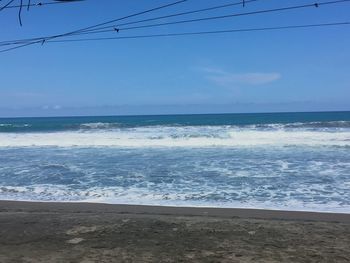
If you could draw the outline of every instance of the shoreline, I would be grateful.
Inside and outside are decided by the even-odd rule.
[[[106,213],[127,214],[150,215],[186,216],[190,217],[197,216],[225,218],[259,219],[274,220],[310,221],[350,223],[350,213],[319,212],[307,211],[297,211],[244,208],[227,208],[205,207],[189,207],[144,205],[114,204],[102,203],[76,202],[43,202],[21,201],[14,201],[0,200],[0,212],[6,212],[47,213]]]

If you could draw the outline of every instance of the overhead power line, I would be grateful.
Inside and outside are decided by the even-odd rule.
[[[39,7],[49,5],[61,4],[65,4],[75,2],[87,1],[85,0],[76,0],[74,1],[61,1],[43,2],[31,3],[31,1],[27,1],[29,2],[25,5],[27,8],[28,9],[30,7]],[[20,8],[20,5],[9,5],[5,7],[2,8],[5,9]],[[15,0],[11,1],[12,2]]]
[[[136,23],[170,17],[188,13],[199,12],[203,10],[218,8],[223,6],[216,6],[204,9],[193,10],[188,12],[178,13],[165,16],[157,17],[148,19],[129,22],[124,23],[116,25],[103,27],[98,27],[87,30],[80,30],[75,33],[58,35],[54,37],[54,38],[60,37],[81,35],[112,32],[118,32],[126,30],[130,30],[143,28],[163,26],[164,25],[170,25],[204,21],[245,16],[261,14],[266,13],[281,12],[291,10],[295,10],[305,8],[317,8],[321,6],[337,4],[343,3],[350,2],[350,0],[335,0],[331,1],[316,3],[283,7],[279,8],[258,10],[250,12],[236,13],[228,15],[220,16],[215,16],[203,18],[176,21],[156,24],[136,26],[134,27],[121,27],[124,25],[128,25]],[[6,41],[0,42],[0,46],[13,45],[27,44],[28,41],[32,41],[36,43],[42,43],[47,41],[51,38],[52,39],[53,37],[37,37],[39,38],[22,39],[18,40]],[[232,3],[230,5],[242,4],[242,1],[238,2]],[[246,1],[245,3],[257,1],[259,0],[252,0],[250,1]]]
[[[174,2],[160,6],[154,8],[139,12],[133,14],[118,18],[107,21],[97,24],[83,28],[73,31],[59,35],[57,35],[49,37],[50,38],[56,38],[58,37],[70,35],[75,33],[91,29],[102,26],[119,21],[134,17],[148,13],[156,11],[173,6],[179,4],[189,1],[187,0],[181,0]]]
[[[20,26],[22,26],[22,10],[25,6],[26,7],[28,12],[31,6],[40,6],[52,4],[59,4],[66,3],[77,2],[86,1],[84,0],[54,0],[57,2],[43,2],[45,3],[39,2],[35,4],[31,3],[31,0],[27,0],[27,1],[25,4],[23,0],[19,0],[19,5],[10,5],[15,1],[13,0],[9,0],[4,6],[0,7],[0,11],[11,8],[17,8],[18,10],[18,18]]]
[[[55,41],[50,41],[56,38],[84,34],[91,34],[109,32],[117,32],[125,30],[148,27],[172,24],[179,24],[193,22],[202,21],[232,17],[242,16],[253,15],[264,13],[276,12],[280,12],[288,10],[292,10],[310,7],[319,7],[325,5],[339,4],[341,3],[350,2],[350,0],[336,0],[331,1],[309,4],[292,6],[270,9],[259,10],[250,12],[230,14],[230,15],[210,17],[196,19],[175,21],[166,23],[155,24],[151,25],[146,25],[134,27],[118,28],[115,27],[111,29],[107,30],[96,30],[101,28],[97,25],[93,26],[83,29],[64,34],[53,36],[18,40],[6,41],[0,42],[0,46],[13,45],[20,45],[15,47],[9,48],[2,51],[7,51],[19,48],[38,43],[53,42]],[[203,32],[190,32],[185,33],[142,35],[132,36],[110,37],[98,38],[99,40],[116,39],[141,38],[151,37],[168,36],[193,35],[202,34],[225,33],[222,31],[207,31]],[[337,23],[314,25],[305,25],[301,27],[329,26],[334,25],[347,24],[347,22],[342,22],[341,24]],[[279,28],[281,27],[273,28],[260,28],[252,30],[243,29],[243,31],[255,31],[279,29],[286,29],[285,27]],[[91,39],[74,39],[71,41],[85,41]],[[123,24],[132,23],[137,23],[141,21],[142,20],[137,21],[129,22]],[[62,42],[69,42],[69,40],[62,40]],[[176,4],[184,1],[179,1],[172,4]],[[105,21],[103,24],[110,23]],[[153,19],[159,19],[157,18],[150,18]],[[59,40],[54,42],[60,42]],[[189,12],[196,11],[193,10]],[[245,1],[246,3],[249,1]]]
[[[132,30],[137,29],[157,27],[170,25],[174,25],[188,23],[199,22],[213,20],[223,19],[236,17],[243,16],[255,15],[259,14],[277,12],[300,9],[309,8],[317,8],[326,5],[340,4],[343,3],[350,2],[350,0],[336,0],[324,2],[315,2],[310,4],[298,5],[284,7],[271,9],[267,9],[248,12],[230,14],[228,15],[215,16],[193,19],[176,21],[137,26],[129,27],[122,27],[124,26],[143,22],[147,22],[177,16],[188,14],[201,12],[235,5],[239,5],[245,2],[246,3],[259,1],[257,0],[252,0],[250,1],[242,1],[225,5],[212,7],[210,8],[195,10],[192,11],[174,14],[136,21],[109,26],[96,28],[77,33],[76,35],[91,33],[102,33],[115,31]],[[104,30],[108,28],[110,30]]]
[[[181,16],[198,13],[210,11],[220,9],[241,5],[245,2],[245,4],[259,1],[261,0],[248,0],[244,1],[240,1],[226,4],[222,5],[218,5],[210,7],[199,9],[183,12],[168,15],[160,16],[152,18],[145,19],[129,22],[119,24],[110,26],[103,27],[99,27],[94,29],[82,31],[85,32],[91,32],[95,30],[100,30],[109,28],[114,27],[119,27],[127,25],[135,24],[153,21],[163,19],[174,17]]]
[[[74,42],[97,41],[115,40],[132,39],[139,39],[168,37],[187,36],[218,34],[246,32],[273,31],[280,30],[300,29],[313,28],[325,27],[346,26],[350,26],[350,21],[346,21],[344,22],[323,23],[317,24],[291,25],[285,26],[268,27],[252,28],[231,29],[227,30],[206,31],[194,32],[173,33],[165,34],[160,34],[142,35],[115,37],[92,38],[78,39],[54,40],[47,41],[49,43],[55,43]],[[6,52],[17,48],[19,47],[14,47],[0,51],[0,53]],[[27,43],[22,46],[27,46],[32,43]]]
[[[317,8],[321,6],[328,5],[350,2],[350,0],[335,0],[337,1],[332,1],[316,3],[301,5],[284,7],[272,9],[259,10],[250,12],[237,13],[228,15],[216,16],[212,17],[200,18],[196,19],[184,20],[169,22],[154,24],[129,27],[121,27],[127,24],[138,23],[138,21],[116,25],[113,26],[113,28],[109,27],[104,27],[112,29],[100,30],[96,29],[89,31],[79,33],[79,35],[86,34],[104,33],[109,32],[117,31],[118,32],[126,30],[132,30],[136,29],[156,27],[168,25],[176,25],[185,23],[200,22],[204,21],[221,19],[237,17],[242,16],[256,15],[258,14],[269,13],[286,11],[305,8],[311,8],[315,7]],[[239,2],[240,4],[243,2]],[[244,2],[247,3],[248,1]]]
[[[215,20],[235,17],[242,16],[246,16],[267,13],[278,12],[292,10],[307,8],[314,7],[318,8],[318,7],[326,5],[338,4],[348,2],[350,2],[350,0],[335,0],[337,1],[332,1],[316,3],[301,5],[284,7],[278,8],[261,10],[249,12],[239,13],[219,16],[215,16],[195,19],[185,20],[183,20],[171,22],[160,23],[148,25],[135,26],[131,27],[117,28],[120,30],[118,31],[127,30],[138,29],[143,28],[158,27],[160,26],[180,24],[187,23],[199,22],[211,20]]]
[[[146,22],[158,20],[167,18],[180,16],[197,13],[210,11],[234,6],[242,5],[243,1],[238,1],[231,3],[229,3],[224,5],[220,5],[212,6],[207,8],[197,9],[185,12],[178,13],[162,16],[155,17],[151,18],[128,22],[122,23],[120,23],[116,25],[100,27],[88,30],[83,30],[79,32],[73,34],[68,35],[70,36],[74,36],[84,34],[96,32],[97,33],[102,33],[107,32],[116,31],[116,28],[123,26],[128,25]],[[24,43],[28,41],[37,41],[43,39],[47,37],[36,37],[38,38],[18,39],[20,40],[4,41],[0,42],[0,45],[19,44]],[[250,3],[255,2],[261,0],[248,0],[244,2],[246,3]],[[105,29],[107,30],[102,30]]]
[[[0,7],[0,11],[1,11],[5,9],[10,7],[8,6],[13,2],[15,1],[13,0],[10,1],[6,4],[4,6]]]
[[[134,17],[152,12],[156,11],[173,6],[189,1],[187,0],[179,0],[174,2],[163,5],[153,8],[142,11],[125,16],[107,21],[97,24],[83,28],[63,34],[55,35],[43,38],[18,46],[8,49],[7,51],[39,43],[43,43],[49,40],[70,35],[76,33],[86,30],[91,29],[108,24]]]
[[[70,42],[94,41],[126,39],[149,38],[162,37],[187,36],[196,35],[221,34],[228,33],[248,32],[261,31],[268,31],[277,30],[292,29],[313,28],[320,27],[343,26],[350,26],[350,20],[345,22],[339,22],[327,23],[313,24],[295,25],[281,26],[271,27],[249,28],[236,29],[222,30],[211,31],[189,32],[177,33],[161,34],[139,35],[132,36],[112,37],[93,38],[77,39],[56,40],[48,41],[49,42],[53,42],[57,43]]]
[[[95,27],[102,26],[111,23],[115,22],[129,18],[140,15],[155,11],[172,6],[185,2],[189,1],[187,0],[178,0],[178,1],[168,4],[163,5],[158,7],[147,10],[137,13],[123,17],[115,19],[98,24],[84,28],[74,31],[63,34],[64,35],[70,35],[70,34],[78,32],[78,31],[91,29]],[[59,1],[61,0],[56,0],[58,4],[59,3],[66,3],[80,1],[86,1],[84,0],[65,0]],[[0,11],[5,8],[9,8],[8,3],[7,5],[1,8],[0,7]],[[22,1],[21,4],[17,6],[13,6],[13,7],[22,8]],[[56,36],[50,36],[53,38],[62,36],[60,35],[54,35]],[[13,2],[15,0],[11,0],[9,4]],[[29,6],[32,6],[30,5],[32,4],[28,3]],[[49,4],[51,3],[46,3]]]

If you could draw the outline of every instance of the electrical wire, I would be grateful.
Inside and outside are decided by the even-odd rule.
[[[96,28],[91,30],[87,30],[83,32],[91,32],[95,30],[100,30],[109,28],[114,27],[120,27],[122,26],[134,24],[141,23],[158,20],[163,19],[180,16],[192,14],[197,13],[210,11],[240,5],[245,1],[237,1],[235,2],[222,5],[213,6],[211,7],[193,10],[185,12],[183,12],[167,15],[151,18],[136,21],[128,22],[120,24],[109,26]],[[250,3],[259,1],[261,0],[246,0],[245,3]]]
[[[56,40],[52,40],[46,41],[49,43],[55,43],[74,42],[97,41],[115,40],[130,39],[138,39],[167,37],[188,36],[200,35],[221,34],[230,33],[249,32],[268,31],[283,30],[313,28],[325,27],[344,26],[350,26],[350,21],[346,21],[344,22],[323,23],[317,24],[291,25],[285,26],[268,27],[252,28],[233,29],[225,30],[208,31],[192,32],[161,34],[141,35],[118,37],[91,38],[79,39]],[[0,54],[1,53],[17,49],[22,46],[9,48],[8,49],[0,50]],[[23,45],[23,46],[27,46],[33,43],[28,43]]]
[[[141,15],[159,10],[179,4],[189,1],[187,0],[178,0],[178,1],[163,5],[153,8],[149,9],[139,12],[135,13],[122,17],[107,21],[87,27],[83,28],[63,34],[50,36],[48,37],[40,38],[29,43],[25,43],[19,46],[14,47],[9,49],[10,50],[16,49],[27,46],[39,43],[44,43],[48,40],[53,39],[60,37],[68,36],[70,35],[81,31],[90,29],[101,26],[111,23],[123,20]]]
[[[301,5],[283,7],[279,8],[259,10],[250,12],[237,13],[228,15],[220,16],[215,16],[203,18],[184,20],[162,23],[148,25],[144,25],[131,27],[122,27],[122,25],[126,25],[136,23],[169,17],[176,15],[184,14],[188,12],[181,13],[165,16],[136,21],[105,27],[100,27],[94,28],[90,30],[80,30],[75,33],[71,33],[59,35],[51,37],[42,37],[25,39],[0,42],[0,46],[6,45],[23,44],[29,41],[33,41],[40,44],[43,40],[47,40],[51,38],[80,35],[101,33],[114,32],[118,32],[127,30],[131,30],[145,28],[156,27],[168,25],[176,25],[186,23],[198,22],[212,20],[228,18],[261,14],[266,13],[279,12],[298,9],[314,7],[318,8],[320,6],[337,4],[350,2],[350,0],[337,0],[335,1],[331,1]],[[229,4],[231,5],[242,4],[242,0],[239,2]],[[201,9],[199,10],[193,10],[189,12],[200,12],[200,10],[208,10],[206,9]],[[215,6],[210,8],[219,8],[219,6]],[[101,30],[99,29],[106,29],[107,30]],[[251,0],[256,1],[258,0]]]
[[[45,2],[31,3],[31,1],[29,0],[27,5],[27,10],[31,7],[38,7],[47,5],[64,4],[75,2],[76,2],[87,1],[85,0],[66,1],[61,1],[49,2]],[[3,8],[3,9],[20,8],[20,5],[11,5]],[[12,0],[11,2],[13,2]],[[1,8],[0,10],[1,12]]]
[[[292,10],[307,8],[314,7],[318,8],[318,7],[326,5],[338,4],[343,3],[350,2],[350,0],[335,0],[337,1],[332,1],[324,2],[309,4],[285,7],[270,9],[261,10],[249,12],[239,13],[227,15],[218,16],[201,18],[195,19],[185,20],[170,22],[161,23],[148,25],[135,26],[131,27],[119,28],[118,27],[119,31],[147,28],[156,27],[168,25],[175,25],[187,23],[198,22],[222,19],[243,16],[253,15],[266,13],[277,12]]]
[[[13,0],[10,1],[6,4],[4,6],[0,7],[0,11],[1,11],[5,9],[10,7],[7,7],[13,2],[15,1]]]
[[[281,26],[271,27],[249,28],[236,29],[222,30],[210,31],[190,32],[176,33],[160,34],[142,35],[115,37],[90,38],[80,39],[53,40],[47,42],[53,42],[57,43],[70,42],[95,41],[109,40],[128,39],[146,38],[161,37],[183,36],[198,35],[218,34],[229,33],[247,32],[262,31],[268,31],[277,30],[290,29],[311,28],[320,27],[341,26],[350,25],[350,21],[340,22],[327,23],[313,24],[295,25]]]
[[[20,45],[18,46],[9,48],[1,51],[3,52],[19,48],[38,43],[55,42],[63,42],[86,41],[98,40],[119,39],[146,38],[153,37],[174,36],[189,35],[212,34],[234,32],[254,31],[271,30],[295,28],[299,28],[342,25],[347,25],[348,22],[318,24],[281,27],[264,28],[242,29],[211,31],[176,33],[163,34],[143,35],[129,36],[113,37],[74,39],[68,40],[66,39],[54,41],[52,39],[71,36],[78,34],[89,34],[109,32],[118,32],[121,30],[127,30],[171,24],[178,24],[201,21],[217,19],[247,15],[254,15],[263,13],[276,12],[311,7],[318,7],[324,5],[338,4],[341,3],[350,2],[350,0],[343,0],[331,1],[309,4],[269,9],[259,10],[251,12],[239,13],[228,15],[202,18],[196,19],[176,21],[158,24],[137,26],[138,27],[115,28],[108,30],[85,31],[91,29],[99,29],[100,25],[106,24],[124,19],[148,12],[187,1],[183,0],[166,5],[116,19],[105,22],[89,27],[64,34],[46,37],[27,39],[0,42],[0,46],[13,45]],[[127,23],[138,23],[142,20],[129,22]],[[190,12],[199,11],[197,10],[192,10]],[[159,17],[157,18],[149,18],[152,19],[160,19]],[[178,15],[179,13],[171,15]]]
[[[152,21],[156,20],[185,15],[209,11],[240,5],[244,2],[242,1],[238,1],[240,2],[235,1],[237,2],[230,3],[223,5],[219,5],[206,8],[198,9],[185,12],[178,13],[162,16],[140,20],[123,23],[116,25],[102,27],[98,27],[94,29],[87,30],[83,30],[80,32],[75,33],[69,35],[72,36],[86,34],[89,32],[94,33],[102,33],[106,32],[117,31],[116,28],[122,26]],[[21,40],[4,41],[0,42],[0,46],[3,45],[8,45],[8,43],[13,44],[11,43],[19,44],[24,43],[28,41],[35,41],[43,39],[47,37],[36,37],[38,38],[19,39]],[[247,0],[249,1],[245,1],[245,3],[250,3],[255,2],[261,0]],[[107,30],[102,30],[104,29],[109,29]]]

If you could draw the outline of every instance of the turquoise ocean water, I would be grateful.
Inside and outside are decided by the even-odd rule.
[[[191,115],[100,117],[28,118],[0,118],[0,199],[11,200],[59,201],[80,201],[137,204],[147,204],[187,206],[240,207],[269,208],[274,209],[343,212],[350,213],[350,112],[323,112],[317,113],[224,114],[216,115]]]

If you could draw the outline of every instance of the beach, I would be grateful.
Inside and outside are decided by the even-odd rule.
[[[0,201],[0,262],[172,262],[350,262],[350,214],[281,211],[246,209],[204,208],[147,206],[118,205],[79,203],[45,203]]]
[[[268,262],[350,262],[350,112],[321,112],[317,113],[279,113],[192,115],[62,117],[36,118],[0,118],[0,201],[0,227],[0,262],[60,262]]]

